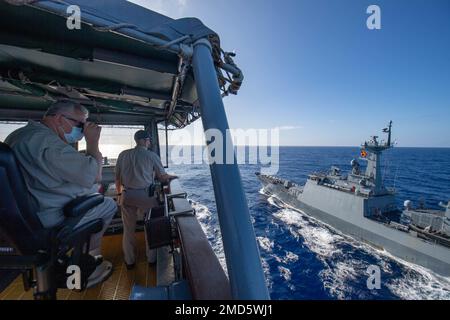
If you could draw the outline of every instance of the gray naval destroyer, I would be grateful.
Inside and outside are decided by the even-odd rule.
[[[313,173],[309,175],[304,186],[273,176],[256,173],[263,186],[266,193],[274,196],[289,206],[299,210],[341,231],[404,260],[425,267],[443,276],[450,277],[450,201],[446,204],[440,203],[444,210],[432,210],[421,207],[413,208],[410,201],[405,201],[405,210],[400,210],[396,205],[396,197],[395,190],[385,187],[381,172],[381,156],[384,151],[393,147],[391,140],[392,120],[383,131],[388,134],[387,141],[378,141],[378,137],[374,136],[363,144],[361,150],[361,159],[367,160],[367,165],[364,173],[361,169],[359,162],[355,159],[351,160],[352,171],[344,175],[338,167],[333,166],[329,172],[323,173]]]

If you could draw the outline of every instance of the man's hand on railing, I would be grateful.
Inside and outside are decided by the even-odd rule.
[[[161,182],[169,184],[171,181],[178,178],[179,177],[175,175],[165,174],[164,174],[157,178],[161,181]]]

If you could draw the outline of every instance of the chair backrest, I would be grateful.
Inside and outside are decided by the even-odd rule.
[[[32,198],[26,186],[18,163],[10,147],[4,143],[0,143],[0,232],[20,254],[34,254],[42,245],[44,240],[39,237],[44,229],[35,211]]]

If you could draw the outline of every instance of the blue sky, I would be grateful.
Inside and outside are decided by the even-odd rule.
[[[196,16],[221,36],[222,46],[225,50],[236,50],[236,61],[246,76],[239,95],[226,98],[225,102],[230,128],[263,128],[284,127],[280,134],[281,145],[358,145],[371,134],[376,134],[390,120],[394,120],[394,137],[400,146],[431,146],[450,147],[450,0],[397,0],[393,1],[337,0],[242,0],[134,0],[141,4],[174,18]],[[370,30],[366,27],[367,7],[376,3],[381,9],[381,30]]]

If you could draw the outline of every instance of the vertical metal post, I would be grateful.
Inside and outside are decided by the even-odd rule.
[[[169,155],[169,151],[168,134],[168,121],[166,118],[165,125],[165,130],[166,150],[166,168],[170,167],[169,166],[169,159],[168,161]]]
[[[215,163],[210,165],[217,208],[232,293],[233,299],[270,299],[265,281],[254,231],[249,212],[246,197],[243,190],[241,178],[232,146],[223,146],[223,153],[224,164]],[[193,67],[198,97],[200,102],[203,126],[205,130],[216,129],[222,133],[223,141],[232,141],[227,138],[229,128],[219,87],[216,71],[213,63],[210,43],[205,39],[200,39],[194,44]],[[225,162],[227,158],[226,152],[233,152],[234,163],[230,164]]]
[[[152,138],[152,143],[151,148],[153,152],[154,152],[160,156],[159,133],[158,135],[157,123],[154,120],[147,125],[145,126],[145,130],[149,133]]]

